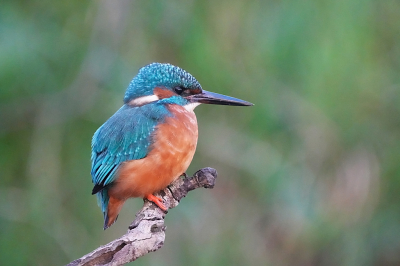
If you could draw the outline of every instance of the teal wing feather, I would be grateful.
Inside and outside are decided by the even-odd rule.
[[[121,108],[95,132],[92,141],[92,170],[91,168],[92,181],[95,185],[91,194],[97,193],[99,205],[105,215],[108,203],[108,186],[115,180],[117,171],[120,164],[126,161],[141,159],[145,157],[150,152],[152,141],[152,135],[157,124],[163,122],[166,117],[171,115],[164,105],[153,103],[138,107],[132,107],[125,105]]]

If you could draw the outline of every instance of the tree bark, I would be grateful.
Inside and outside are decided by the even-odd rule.
[[[109,265],[115,266],[124,264],[135,260],[140,257],[157,250],[163,246],[165,239],[165,233],[166,227],[164,224],[164,219],[167,212],[164,212],[153,203],[145,200],[144,206],[136,215],[135,219],[130,225],[127,233],[121,237],[105,245],[100,247],[84,256],[71,262],[66,266],[80,266]],[[189,191],[202,187],[207,188],[213,188],[217,174],[216,170],[212,168],[203,168],[195,173],[192,177],[179,178],[172,183],[166,188],[155,195],[162,198],[165,206],[169,209],[176,207],[182,198],[186,196]]]

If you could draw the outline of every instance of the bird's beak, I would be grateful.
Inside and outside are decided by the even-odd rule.
[[[251,106],[255,105],[251,103],[243,100],[224,95],[211,92],[210,92],[203,90],[202,92],[198,94],[194,94],[186,97],[186,99],[193,103],[215,104],[220,105],[241,106]]]

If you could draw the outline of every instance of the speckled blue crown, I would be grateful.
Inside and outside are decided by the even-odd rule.
[[[165,63],[152,63],[141,68],[138,73],[133,79],[127,89],[124,98],[124,103],[127,103],[133,99],[144,96],[153,94],[153,89],[158,86],[164,86],[162,87],[172,88],[177,86],[181,86],[185,88],[194,89],[198,88],[201,89],[201,86],[197,80],[190,74],[184,70],[178,67]]]

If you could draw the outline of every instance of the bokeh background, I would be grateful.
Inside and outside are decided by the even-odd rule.
[[[400,2],[395,0],[354,0],[180,1],[104,1],[2,0],[0,6],[0,260],[3,265],[63,265],[124,234],[142,204],[142,199],[130,200],[124,207],[116,224],[106,231],[102,230],[102,215],[91,192],[90,159],[90,141],[95,130],[121,106],[125,89],[140,67],[151,62],[170,62],[192,73],[205,89],[244,99],[256,104],[251,109],[219,106],[201,106],[196,109],[200,134],[198,149],[188,174],[207,166],[217,168],[219,175],[215,189],[193,191],[166,218],[167,232],[164,248],[131,264],[138,265],[400,265]]]

